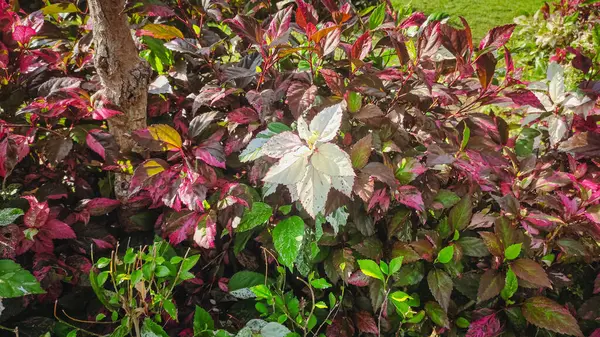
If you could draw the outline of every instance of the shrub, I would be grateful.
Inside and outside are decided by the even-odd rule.
[[[90,98],[101,87],[91,62],[91,34],[84,9],[72,3],[48,5],[29,16],[1,2],[2,121],[0,121],[0,175],[3,177],[2,208],[19,208],[25,214],[2,227],[2,257],[16,259],[31,269],[48,293],[29,303],[34,309],[57,299],[66,311],[80,311],[77,321],[66,323],[62,315],[56,331],[68,324],[76,329],[109,332],[115,325],[96,325],[90,322],[100,312],[97,304],[73,303],[72,289],[89,289],[119,240],[122,248],[149,244],[156,233],[176,249],[169,254],[169,274],[160,285],[144,279],[156,293],[145,299],[152,304],[147,308],[141,296],[130,307],[145,309],[125,317],[143,321],[142,335],[208,335],[240,330],[240,335],[326,334],[328,337],[358,334],[471,336],[597,335],[600,192],[597,164],[600,155],[600,130],[597,123],[598,82],[586,81],[583,92],[569,90],[559,63],[549,63],[546,79],[532,84],[524,80],[506,45],[515,29],[515,24],[492,28],[478,44],[464,19],[460,28],[417,12],[406,16],[381,3],[370,13],[361,17],[349,3],[299,1],[274,5],[268,2],[166,1],[164,4],[130,4],[125,10],[130,15],[141,57],[147,60],[155,74],[149,89],[149,127],[130,132],[137,145],[134,154],[121,154],[105,120],[127,112],[105,101],[102,109]],[[175,288],[170,255],[201,255],[197,266]],[[116,282],[122,273],[124,283],[94,287],[100,298],[105,291],[134,291],[133,272],[111,272]],[[131,174],[128,197],[116,200],[113,191],[116,174]],[[158,256],[140,252],[135,259],[145,266]],[[121,261],[135,251],[113,253],[111,260]]]

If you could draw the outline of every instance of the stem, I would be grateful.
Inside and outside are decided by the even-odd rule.
[[[65,321],[60,318],[57,314],[57,310],[58,300],[55,301],[54,310],[54,316],[57,320],[58,321],[72,328],[87,334],[90,335],[94,336],[103,337],[104,335],[99,334],[80,328]],[[15,329],[15,334],[18,334],[18,329]]]
[[[314,312],[315,306],[315,295],[311,285],[308,283],[303,279],[299,277],[296,278],[306,285],[309,289],[311,296],[311,301],[312,303],[308,318],[305,323],[303,328],[305,337],[307,334],[307,330],[308,324]]]
[[[384,300],[378,317],[378,336],[381,336],[381,321],[383,310],[386,309],[387,311],[387,300],[389,293],[391,290],[392,289],[388,289],[385,294]]]

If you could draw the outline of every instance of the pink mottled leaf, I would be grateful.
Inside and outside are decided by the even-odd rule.
[[[92,114],[93,119],[98,120],[105,120],[115,116],[123,113],[123,112],[116,110],[105,108],[98,108],[93,111]]]
[[[21,25],[14,27],[12,37],[13,35],[13,39],[22,45],[26,45],[31,39],[32,37],[36,35],[36,31],[30,27]]]
[[[467,332],[466,337],[484,337],[495,336],[499,334],[503,330],[503,326],[499,320],[496,314],[492,314],[481,318],[471,323]]]

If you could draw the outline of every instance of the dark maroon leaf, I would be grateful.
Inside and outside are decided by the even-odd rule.
[[[427,277],[427,281],[432,294],[438,302],[445,312],[447,312],[450,303],[450,299],[453,288],[453,284],[452,280],[448,274],[444,271],[439,269],[435,269],[430,271]]]
[[[544,269],[536,262],[532,260],[528,259],[516,259],[511,265],[512,270],[517,276],[519,278],[537,286],[542,287],[552,288],[551,283]]]
[[[355,314],[355,320],[358,331],[362,333],[373,334],[378,334],[379,332],[377,325],[373,316],[369,312],[365,311],[360,311]]]
[[[516,104],[520,106],[529,106],[544,110],[545,108],[534,93],[527,89],[518,89],[510,92],[504,93],[504,95],[508,97]]]
[[[476,68],[478,77],[481,85],[484,90],[488,88],[493,78],[497,62],[494,56],[490,53],[486,53],[479,56],[476,61]]]
[[[489,269],[481,276],[478,292],[478,302],[482,302],[490,299],[495,297],[500,294],[500,293],[504,287],[505,280],[505,276],[497,271],[493,269]]]
[[[368,31],[363,34],[356,40],[352,46],[350,56],[353,59],[364,60],[368,55],[371,50],[372,43],[372,39]]]

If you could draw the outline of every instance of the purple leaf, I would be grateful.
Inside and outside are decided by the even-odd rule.
[[[31,38],[36,35],[36,31],[30,27],[26,26],[19,25],[14,28],[12,36],[13,36],[13,39],[22,45],[27,45]]]

